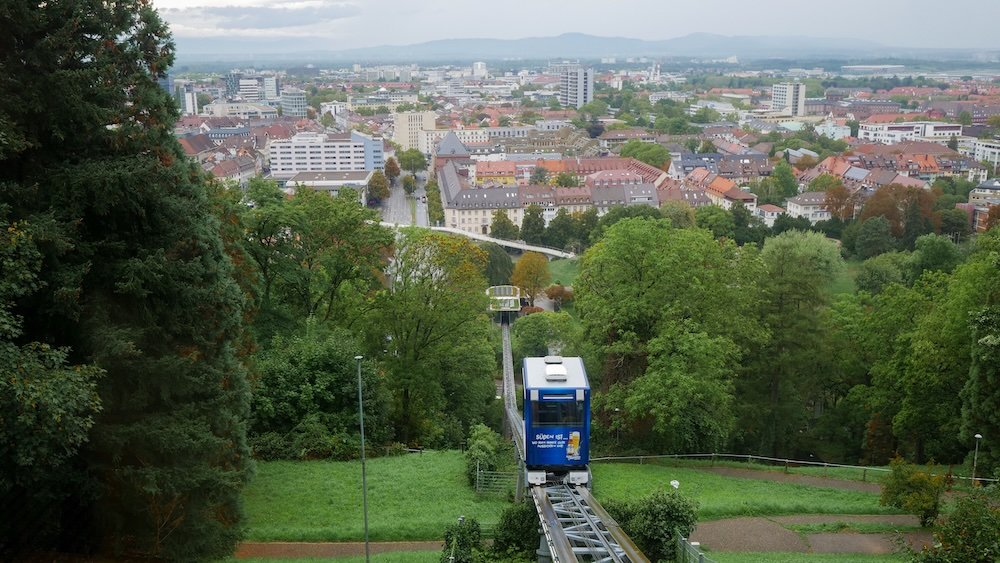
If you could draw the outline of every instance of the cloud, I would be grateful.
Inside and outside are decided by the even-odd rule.
[[[169,22],[174,33],[187,36],[215,36],[231,34],[245,36],[269,36],[300,33],[332,22],[357,16],[362,12],[355,3],[329,0],[287,0],[264,5],[197,6],[184,8],[166,9],[162,11],[164,18]]]

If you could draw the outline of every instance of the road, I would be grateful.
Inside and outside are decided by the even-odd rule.
[[[410,202],[402,188],[401,183],[397,182],[397,186],[390,186],[390,197],[383,202],[382,214],[384,222],[402,225],[412,225],[413,223]]]

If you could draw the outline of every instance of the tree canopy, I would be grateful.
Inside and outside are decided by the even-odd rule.
[[[73,462],[64,466],[40,449],[33,455],[39,464],[52,459],[64,486],[29,492],[49,504],[32,536],[62,550],[169,559],[203,560],[229,556],[244,530],[239,490],[252,474],[245,427],[249,401],[245,366],[244,315],[248,314],[249,282],[233,262],[242,255],[238,242],[218,219],[216,195],[198,166],[187,159],[172,133],[178,114],[174,100],[157,84],[173,63],[173,44],[164,24],[147,2],[90,3],[71,0],[5,9],[0,47],[0,82],[6,93],[0,101],[0,205],[7,224],[33,226],[32,236],[45,267],[35,270],[37,282],[21,295],[12,295],[14,313],[22,318],[20,342],[44,342],[46,346],[15,352],[23,366],[49,382],[66,412],[65,447]],[[43,433],[17,438],[25,449],[52,447]],[[58,505],[76,506],[77,518],[58,518]],[[76,366],[89,366],[59,382],[51,378]],[[89,440],[80,441],[91,417]],[[56,404],[43,397],[46,408]]]

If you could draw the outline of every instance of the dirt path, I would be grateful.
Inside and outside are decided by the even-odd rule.
[[[239,545],[235,554],[236,559],[255,558],[316,558],[339,557],[364,555],[364,542],[323,542],[319,543],[297,542],[244,542]],[[436,541],[416,541],[412,542],[370,542],[370,552],[374,554],[404,551],[441,551],[444,542]]]
[[[699,523],[690,539],[714,551],[843,553],[883,554],[895,551],[896,545],[895,534],[889,533],[864,534],[853,532],[801,534],[785,527],[786,525],[846,522],[881,523],[903,526],[918,525],[918,519],[908,515],[796,515],[777,517],[744,517]],[[933,542],[931,532],[922,530],[903,534],[912,549],[918,549]]]
[[[777,551],[790,552],[883,554],[896,551],[896,534],[888,533],[865,534],[852,532],[801,534],[785,527],[792,525],[815,524],[843,522],[850,523],[880,523],[902,526],[919,526],[919,520],[913,515],[813,515],[807,514],[775,517],[743,517],[700,523],[690,538],[715,551],[755,551],[764,552]],[[734,478],[762,480],[879,494],[880,486],[874,483],[828,478],[824,477],[728,467],[714,467],[701,470]],[[902,533],[911,548],[918,549],[933,542],[931,531],[922,531]]]

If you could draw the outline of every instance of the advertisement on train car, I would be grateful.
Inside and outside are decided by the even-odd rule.
[[[531,429],[531,434],[527,437],[528,445],[528,464],[534,466],[568,466],[585,464],[588,457],[586,438],[583,434],[583,428],[563,427],[536,427]]]

